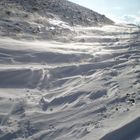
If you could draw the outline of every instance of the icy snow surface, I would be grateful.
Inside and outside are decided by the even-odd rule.
[[[130,25],[113,25],[115,26],[93,27],[86,28],[76,27],[74,29],[77,34],[70,42],[42,41],[19,41],[4,37],[0,39],[0,124],[0,140],[101,140],[139,140],[140,132],[140,28]]]

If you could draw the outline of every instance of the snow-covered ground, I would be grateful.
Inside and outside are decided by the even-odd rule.
[[[77,34],[77,36],[73,38],[71,42],[67,43],[52,41],[19,41],[8,38],[1,38],[0,41],[0,124],[0,140],[83,140],[139,140],[140,134],[140,29],[134,26],[128,25],[113,25],[115,26],[94,27],[86,28],[74,27],[73,29]]]

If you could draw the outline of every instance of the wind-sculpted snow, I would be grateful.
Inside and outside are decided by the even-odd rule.
[[[83,28],[75,27],[76,36],[72,37],[69,42],[45,41],[31,41],[23,40],[19,41],[8,38],[1,38],[0,41],[0,125],[0,140],[101,140],[135,140],[139,138],[140,130],[139,126],[140,106],[140,30],[138,27],[130,25],[112,25],[114,26],[95,27]]]

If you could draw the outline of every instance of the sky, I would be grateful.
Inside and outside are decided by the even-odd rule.
[[[95,11],[105,15],[110,18],[114,20],[115,22],[120,23],[128,23],[139,24],[140,26],[140,0],[68,0],[81,5],[82,5]]]

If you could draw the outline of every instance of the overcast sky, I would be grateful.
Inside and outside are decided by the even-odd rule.
[[[140,0],[69,0],[75,3],[77,3],[84,6],[89,8],[102,14],[104,14],[108,17],[111,18],[117,22],[127,22],[131,23],[140,24]]]

